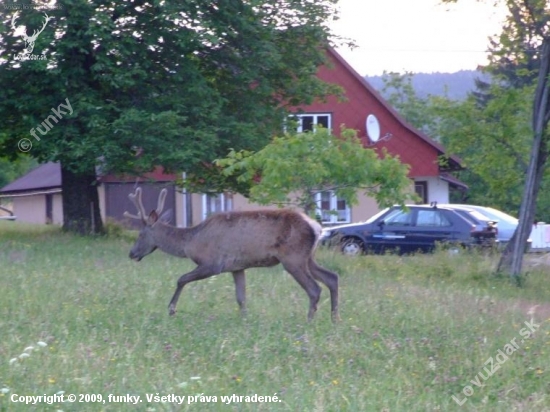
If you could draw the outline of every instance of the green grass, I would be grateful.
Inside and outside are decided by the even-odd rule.
[[[325,249],[317,252],[319,263],[341,274],[341,322],[334,326],[330,321],[330,305],[325,287],[315,321],[306,323],[308,301],[305,293],[280,267],[248,270],[248,317],[239,316],[231,275],[222,275],[188,285],[182,293],[175,317],[169,317],[167,307],[178,277],[193,267],[191,262],[156,252],[138,264],[127,257],[132,237],[84,238],[64,234],[55,228],[38,228],[11,222],[0,222],[0,410],[127,411],[342,411],[550,411],[550,323],[550,289],[547,270],[531,271],[523,288],[516,288],[505,279],[492,276],[496,258],[478,254],[451,255],[442,251],[433,255],[345,257]],[[11,401],[12,395],[52,395],[61,391],[68,394],[126,395],[140,395],[141,403],[60,403],[29,406]],[[469,382],[484,372],[485,363],[515,337],[520,346],[480,388]],[[174,403],[148,402],[145,394],[217,396],[217,402]],[[220,396],[275,396],[282,402],[224,404]],[[526,310],[537,305],[532,319],[541,325],[535,334],[520,344],[520,331],[531,318]],[[466,398],[462,391],[469,384],[475,393]],[[460,407],[451,397],[467,401]]]

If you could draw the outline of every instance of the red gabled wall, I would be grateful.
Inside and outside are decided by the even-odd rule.
[[[332,113],[332,128],[337,135],[342,124],[347,128],[355,129],[365,146],[379,150],[385,147],[390,154],[399,156],[402,162],[411,165],[409,177],[424,176],[439,176],[439,170],[437,160],[440,153],[436,143],[427,141],[425,136],[421,136],[413,131],[383,99],[378,93],[333,51],[329,49],[328,54],[332,67],[321,66],[317,76],[326,82],[337,84],[344,89],[347,101],[342,102],[332,95],[327,99],[326,103],[318,102],[308,106],[303,106],[299,109],[309,113]],[[373,146],[369,146],[370,142],[366,134],[366,119],[369,114],[375,114],[380,124],[381,137],[391,132],[392,137],[385,141],[380,141]]]
[[[168,182],[175,181],[178,177],[178,175],[172,174],[166,174],[161,166],[156,166],[152,172],[145,173],[138,177],[133,175],[121,175],[109,174],[101,176],[98,180],[103,183],[124,182],[145,182],[149,181],[154,182]]]

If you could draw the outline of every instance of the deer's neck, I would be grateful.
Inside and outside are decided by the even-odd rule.
[[[157,247],[164,252],[179,257],[187,257],[185,250],[185,246],[190,236],[191,236],[190,229],[184,228],[179,228],[164,224],[160,221],[155,227],[154,234]]]

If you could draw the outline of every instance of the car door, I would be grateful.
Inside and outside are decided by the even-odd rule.
[[[452,221],[447,215],[447,211],[443,209],[430,208],[416,210],[414,225],[409,229],[408,239],[412,247],[422,251],[429,251],[433,250],[437,242],[443,242],[448,241],[454,238],[454,230]]]
[[[395,250],[403,252],[407,252],[409,247],[409,234],[414,222],[414,211],[410,209],[404,210],[400,208],[395,208],[374,224],[376,229],[372,231],[369,241],[369,246],[376,251]]]

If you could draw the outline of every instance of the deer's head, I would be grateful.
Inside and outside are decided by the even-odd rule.
[[[16,15],[14,14],[11,21],[11,26],[14,32],[21,30],[22,32],[21,37],[22,35],[25,45],[24,54],[31,54],[34,48],[35,43],[38,37],[42,32],[45,28],[47,24],[54,17],[50,17],[44,12],[45,19],[44,17],[44,22],[42,28],[39,30],[35,30],[31,36],[28,36],[23,26],[15,27]]]
[[[134,194],[129,194],[129,199],[133,202],[138,212],[137,216],[124,211],[124,216],[135,219],[140,220],[142,226],[139,235],[130,252],[129,257],[134,260],[139,261],[145,256],[155,251],[158,246],[154,234],[154,230],[156,225],[168,222],[171,218],[171,210],[167,211],[161,215],[164,206],[167,190],[163,189],[160,193],[158,200],[157,208],[146,215],[144,205],[143,207],[141,196],[141,188],[137,187]]]

